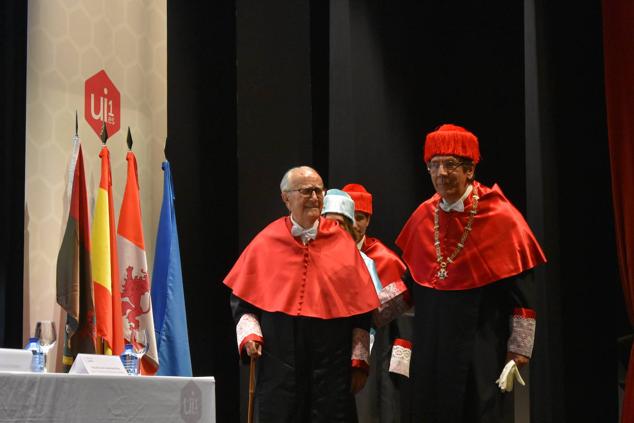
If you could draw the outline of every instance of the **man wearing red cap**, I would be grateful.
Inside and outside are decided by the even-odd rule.
[[[546,262],[545,256],[521,214],[506,198],[498,186],[487,187],[474,180],[475,167],[480,159],[478,140],[474,134],[459,126],[446,124],[426,136],[424,157],[436,194],[419,206],[408,220],[397,239],[413,281],[413,295],[416,308],[412,368],[414,381],[415,421],[436,422],[497,422],[502,420],[502,392],[512,389],[513,378],[522,383],[517,367],[528,363],[533,347],[536,314],[530,306],[533,267]]]
[[[258,423],[299,422],[348,423],[357,421],[353,394],[365,384],[368,366],[370,314],[379,304],[373,283],[353,240],[336,222],[320,218],[324,191],[322,179],[314,169],[304,166],[291,169],[285,174],[280,185],[282,198],[289,211],[289,215],[276,220],[261,231],[244,250],[223,282],[232,290],[231,305],[236,325],[238,351],[258,360],[254,415]]]
[[[371,368],[369,377],[365,387],[356,397],[359,417],[361,422],[401,422],[400,387],[406,384],[405,378],[409,377],[409,359],[411,355],[411,316],[402,316],[394,321],[389,321],[411,307],[409,293],[402,279],[406,269],[405,265],[396,254],[376,238],[369,237],[366,233],[373,213],[372,196],[362,185],[353,183],[344,186],[342,190],[348,193],[355,202],[355,217],[354,230],[358,248],[375,262],[378,275],[383,287],[379,294],[381,306],[373,316],[377,327],[372,348],[370,364]]]

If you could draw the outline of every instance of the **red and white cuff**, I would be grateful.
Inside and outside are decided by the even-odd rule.
[[[536,323],[536,314],[534,310],[526,308],[515,308],[510,322],[511,328],[511,334],[508,341],[507,346],[508,351],[514,353],[522,355],[529,358],[531,358],[534,342]]]
[[[361,368],[367,370],[369,369],[369,355],[370,335],[368,331],[358,328],[354,328],[352,334],[352,347],[351,364],[353,368]]]
[[[260,325],[255,314],[243,314],[236,327],[238,350],[240,354],[241,354],[245,344],[249,341],[253,340],[263,344],[263,337]]]
[[[394,340],[389,366],[389,372],[395,373],[409,378],[409,373],[412,350],[412,343],[407,340],[398,338]]]
[[[373,313],[373,322],[376,327],[381,327],[387,324],[402,314],[411,307],[409,291],[403,282],[399,280],[400,281],[393,282],[386,286],[377,294],[380,301],[380,305]]]

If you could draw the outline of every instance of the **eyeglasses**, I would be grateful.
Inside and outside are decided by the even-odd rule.
[[[324,188],[320,187],[313,186],[311,187],[306,187],[295,189],[286,190],[285,192],[291,192],[295,191],[299,192],[302,196],[307,197],[311,197],[313,193],[314,192],[317,197],[322,197],[324,194]]]
[[[468,162],[463,161],[459,161],[451,159],[447,160],[443,160],[431,161],[427,163],[427,168],[430,173],[437,173],[442,165],[443,169],[444,168],[447,173],[451,173],[455,171],[458,167],[462,166]]]

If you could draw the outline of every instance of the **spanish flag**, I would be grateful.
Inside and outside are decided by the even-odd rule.
[[[109,149],[104,145],[99,155],[101,159],[101,174],[94,212],[92,230],[92,271],[95,301],[97,340],[97,349],[99,353],[121,355],[124,347],[118,264],[113,206],[112,183],[109,155]]]
[[[144,341],[148,349],[141,362],[141,374],[155,374],[158,368],[158,358],[152,308],[150,288],[150,277],[148,270],[143,231],[136,158],[133,152],[129,151],[126,158],[127,162],[127,181],[120,211],[117,233],[117,239],[119,252],[120,274],[122,282],[121,294],[124,328],[124,338],[131,343],[136,342],[133,330],[145,330],[147,337]]]

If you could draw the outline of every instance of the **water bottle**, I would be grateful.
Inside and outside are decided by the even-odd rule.
[[[31,351],[32,353],[31,371],[36,373],[40,373],[44,371],[44,355],[41,347],[39,343],[39,339],[35,337],[31,337],[25,348],[25,349]]]
[[[132,344],[126,344],[123,352],[120,357],[121,361],[128,375],[134,375],[132,376],[138,375],[138,358],[135,353]]]

